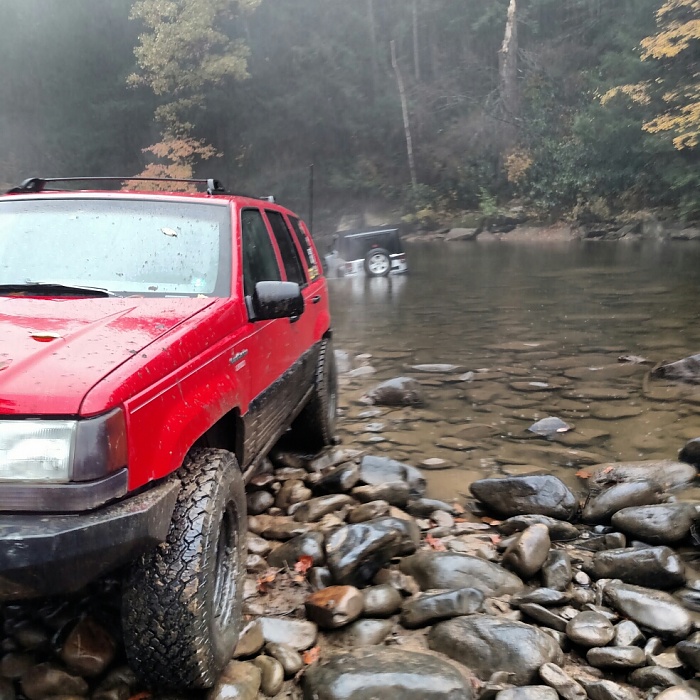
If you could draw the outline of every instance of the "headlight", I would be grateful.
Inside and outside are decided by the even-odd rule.
[[[126,466],[128,458],[125,415],[121,409],[117,409],[95,418],[80,420],[0,420],[0,482],[68,483],[92,481],[106,476]]]
[[[12,421],[0,421],[0,481],[68,482],[70,478],[77,428],[77,421],[47,420],[16,420]]]

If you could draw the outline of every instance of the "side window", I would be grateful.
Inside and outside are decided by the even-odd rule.
[[[281,275],[275,252],[264,221],[261,212],[255,209],[246,209],[241,212],[241,230],[244,288],[244,293],[247,297],[252,294],[258,281],[281,281]]]
[[[299,220],[293,217],[288,217],[296,234],[302,250],[307,267],[309,280],[315,280],[320,274],[319,267],[314,251],[308,236],[301,226]]]
[[[266,214],[271,225],[282,259],[285,269],[288,281],[295,282],[302,286],[306,284],[306,280],[300,259],[289,230],[281,214],[274,211],[266,210]]]

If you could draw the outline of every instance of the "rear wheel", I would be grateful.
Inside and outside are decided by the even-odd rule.
[[[224,450],[200,448],[190,454],[178,473],[182,485],[166,542],[141,557],[133,566],[127,578],[123,600],[123,620],[125,644],[130,665],[150,687],[185,688],[209,688],[232,655],[241,629],[243,579],[245,572],[246,513],[244,483],[235,455]]]
[[[338,388],[336,363],[332,340],[327,338],[322,341],[316,372],[313,392],[309,401],[295,421],[293,427],[294,436],[299,446],[314,450],[318,450],[333,443],[335,437]]]
[[[391,261],[390,254],[385,249],[375,248],[368,252],[365,258],[364,265],[366,273],[370,276],[381,277],[389,275],[391,268]]]

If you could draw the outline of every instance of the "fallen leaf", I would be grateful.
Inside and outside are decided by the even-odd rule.
[[[303,661],[306,665],[310,665],[318,660],[320,656],[320,646],[314,646],[303,653],[302,656]]]
[[[491,541],[494,545],[498,545],[501,541],[501,536],[496,534],[491,534],[490,537]]]
[[[294,567],[294,571],[299,574],[305,575],[308,571],[312,567],[314,562],[312,557],[308,555],[302,555],[296,563]]]
[[[501,524],[502,522],[503,521],[499,520],[485,516],[481,518],[481,521],[489,525],[495,526]]]
[[[426,538],[426,542],[430,547],[436,551],[446,551],[446,547],[440,539],[436,538],[429,534],[427,534]]]
[[[275,582],[277,576],[278,570],[271,570],[266,573],[261,575],[257,579],[257,588],[260,593],[267,593],[270,585]]]
[[[582,470],[578,470],[575,474],[576,476],[582,479],[589,479],[592,475],[587,471],[584,469],[580,469]]]
[[[461,504],[457,502],[453,502],[452,504],[453,510],[456,514],[461,514],[459,515],[466,513],[465,509]]]
[[[602,474],[607,474],[613,471],[614,467],[611,465],[602,470]]]

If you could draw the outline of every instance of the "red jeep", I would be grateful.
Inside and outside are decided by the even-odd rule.
[[[226,194],[217,181],[187,180],[206,185],[206,193],[53,189],[60,180],[30,179],[0,198],[0,599],[14,600],[74,591],[108,571],[130,562],[123,603],[124,638],[132,667],[149,683],[172,687],[209,687],[230,657],[240,633],[246,530],[245,486],[270,448],[290,426],[298,429],[310,449],[332,442],[336,409],[336,379],[327,290],[310,232],[295,214],[271,201]]]

